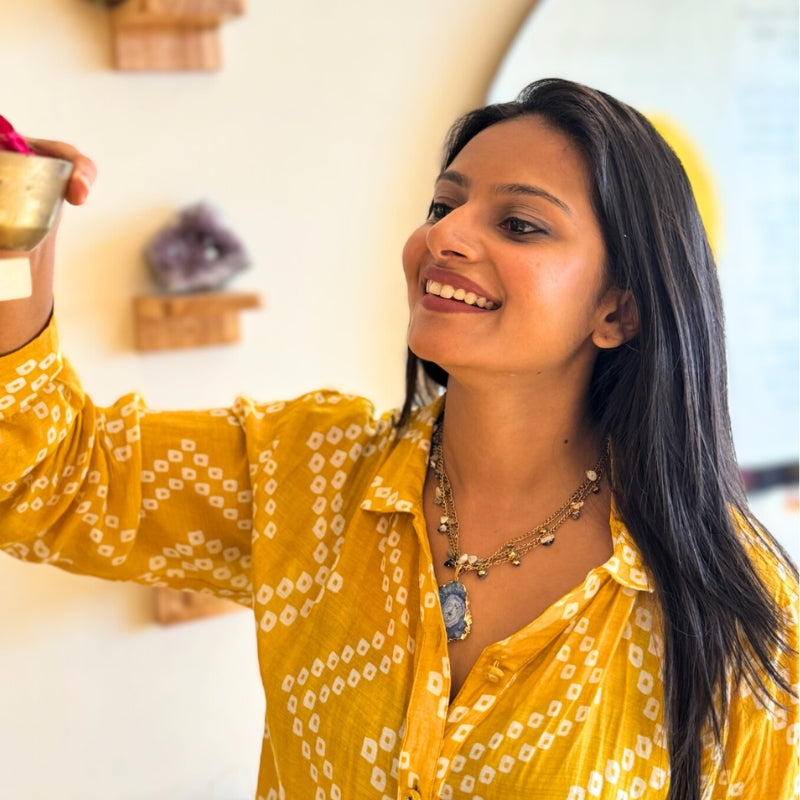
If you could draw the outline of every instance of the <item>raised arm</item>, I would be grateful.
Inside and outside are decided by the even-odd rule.
[[[148,410],[142,398],[131,394],[106,409],[94,404],[60,350],[55,322],[50,320],[53,304],[53,284],[55,229],[30,253],[0,252],[0,259],[30,259],[33,292],[27,297],[0,302],[0,550],[30,562],[47,562],[71,571],[102,577],[209,591],[246,603],[250,602],[251,491],[246,437],[241,412],[234,409],[167,413]],[[85,202],[96,172],[94,163],[68,144],[43,140],[27,140],[34,152],[71,161],[73,168],[65,199],[75,206]]]
[[[28,258],[30,263],[33,292],[29,297],[9,300],[0,300],[0,355],[15,351],[33,339],[43,330],[51,314],[53,303],[53,278],[56,228],[30,253],[0,251],[0,270],[4,269],[2,261],[11,258]],[[70,145],[60,142],[28,138],[27,143],[37,154],[65,159],[73,163],[73,171],[67,187],[66,201],[74,205],[85,203],[96,174],[96,167],[92,160]]]

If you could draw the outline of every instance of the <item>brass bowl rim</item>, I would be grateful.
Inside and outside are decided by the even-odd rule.
[[[72,162],[66,159],[52,156],[48,156],[37,153],[22,153],[17,151],[0,149],[0,160],[9,159],[13,161],[23,159],[40,162],[45,161],[63,164],[67,164],[72,166]]]

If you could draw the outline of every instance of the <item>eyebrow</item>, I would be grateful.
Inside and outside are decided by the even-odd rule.
[[[571,215],[572,211],[565,202],[543,188],[528,184],[518,183],[509,183],[495,185],[492,190],[498,194],[505,194],[531,196],[545,199]],[[445,180],[467,189],[470,184],[469,178],[462,173],[454,170],[446,170],[439,175],[437,180]]]

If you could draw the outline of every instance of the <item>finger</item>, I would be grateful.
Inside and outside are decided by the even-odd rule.
[[[73,171],[69,181],[65,197],[68,202],[74,205],[80,205],[86,201],[97,174],[97,169],[95,163],[76,148],[66,143],[57,141],[31,138],[26,138],[26,142],[35,154],[50,157],[64,159],[73,163]]]
[[[82,161],[76,162],[69,182],[65,198],[71,205],[80,205],[87,201],[93,183],[96,176],[96,169],[94,163],[87,158],[83,157]]]

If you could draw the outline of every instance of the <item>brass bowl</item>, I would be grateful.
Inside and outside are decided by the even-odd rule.
[[[0,251],[31,251],[42,241],[56,222],[72,170],[72,163],[64,160],[9,151],[0,151]]]

